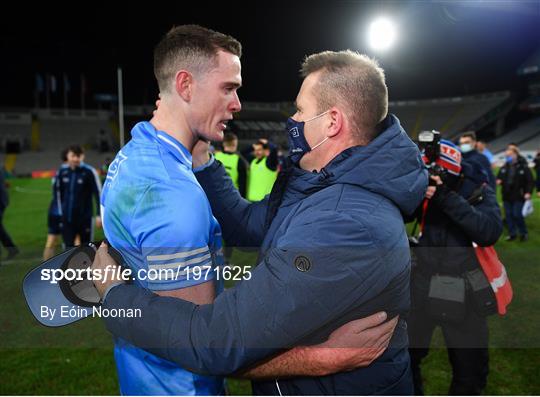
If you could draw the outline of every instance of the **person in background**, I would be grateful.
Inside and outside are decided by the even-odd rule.
[[[520,150],[519,146],[516,143],[512,142],[507,145],[507,149],[511,149],[516,151],[518,154],[518,160],[521,162],[525,162],[523,163],[528,164],[526,157],[522,156]]]
[[[476,148],[477,140],[476,135],[474,131],[470,131],[462,134],[459,140],[459,143],[463,159],[469,162],[474,162],[479,164],[486,174],[488,183],[495,192],[496,188],[496,182],[495,177],[493,173],[491,164],[487,157],[478,152]]]
[[[19,252],[19,250],[4,227],[3,222],[3,215],[6,209],[9,204],[9,197],[7,189],[9,186],[5,180],[5,176],[2,168],[2,172],[0,172],[0,240],[3,246],[7,249],[8,253],[7,258],[5,258],[9,260],[16,256]]]
[[[92,240],[93,228],[93,222],[92,217],[94,212],[93,207],[92,198],[95,198],[96,213],[99,214],[100,204],[100,182],[94,169],[83,163],[84,156],[84,152],[81,146],[77,145],[73,145],[67,148],[67,166],[60,168],[58,175],[55,181],[55,194],[59,197],[62,214],[62,234],[64,243],[66,247],[74,247],[76,235],[80,235],[80,243],[84,244]],[[101,226],[101,219],[99,215],[96,216],[96,223]]]
[[[223,151],[215,153],[215,158],[222,163],[227,173],[231,178],[234,185],[239,191],[242,197],[246,197],[248,166],[246,161],[241,154],[238,153],[238,137],[233,133],[226,133],[223,142]]]
[[[478,163],[462,161],[459,148],[449,141],[440,140],[441,154],[436,164],[444,171],[430,177],[432,182],[426,192],[425,199],[412,218],[404,219],[408,221],[416,219],[421,229],[417,244],[413,249],[415,260],[411,280],[411,309],[408,320],[411,362],[416,396],[424,394],[421,364],[428,354],[435,329],[441,327],[452,371],[452,377],[448,395],[480,395],[486,386],[489,368],[488,333],[487,313],[477,310],[474,293],[466,294],[462,288],[462,299],[456,299],[460,290],[459,285],[465,285],[466,272],[475,272],[481,269],[473,249],[473,241],[482,247],[494,244],[502,233],[502,222],[495,192],[487,185],[487,177]],[[446,284],[438,283],[439,277],[445,277]],[[441,293],[437,298],[432,297],[434,291]],[[451,296],[451,300],[444,300],[441,296]]]
[[[248,188],[247,189],[247,199],[252,202],[259,201],[271,192],[273,185],[277,178],[279,161],[278,163],[277,149],[275,145],[269,143],[267,139],[259,139],[253,146],[253,159],[250,163]]]
[[[506,163],[500,170],[497,176],[497,184],[502,186],[502,196],[504,204],[505,216],[509,234],[504,240],[511,241],[515,240],[517,236],[516,227],[520,234],[520,240],[524,241],[528,240],[528,233],[525,221],[522,214],[523,202],[530,199],[534,184],[532,174],[528,166],[526,159],[520,155],[518,150],[513,146],[509,146],[506,151]]]

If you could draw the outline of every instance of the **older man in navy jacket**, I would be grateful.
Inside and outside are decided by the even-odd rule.
[[[229,245],[260,247],[259,264],[252,272],[251,278],[218,295],[213,304],[199,306],[179,299],[158,296],[135,286],[121,284],[109,289],[110,283],[96,284],[102,294],[108,289],[103,305],[109,309],[141,307],[143,318],[109,318],[105,320],[109,331],[155,354],[198,372],[227,375],[242,371],[248,377],[264,377],[264,362],[286,348],[323,342],[335,329],[349,321],[383,310],[393,315],[406,313],[409,308],[410,255],[402,214],[413,213],[427,189],[427,174],[416,147],[401,127],[397,118],[387,114],[388,96],[383,72],[373,60],[350,51],[328,52],[308,56],[302,67],[304,81],[296,101],[297,111],[287,124],[292,165],[281,174],[271,194],[260,202],[249,203],[237,192],[221,164],[210,157],[203,142],[193,151],[193,158],[197,179],[207,194],[214,214],[222,226],[224,238]],[[259,394],[412,394],[406,325],[400,319],[386,352],[367,367],[323,376],[293,376],[284,363],[277,377],[275,368],[269,372],[271,379],[253,382],[253,392]],[[104,266],[103,258],[93,263],[96,268]]]

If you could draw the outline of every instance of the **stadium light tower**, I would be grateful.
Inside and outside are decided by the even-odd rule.
[[[368,32],[368,40],[370,45],[373,50],[378,51],[385,51],[392,47],[396,39],[397,34],[395,25],[389,18],[381,17],[376,19],[370,24]]]

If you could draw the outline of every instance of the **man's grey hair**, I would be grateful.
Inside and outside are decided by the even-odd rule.
[[[388,90],[386,85],[384,72],[376,60],[372,59],[367,56],[350,50],[336,52],[326,51],[308,56],[304,60],[301,69],[301,74],[303,78],[315,72],[321,72],[314,94],[317,100],[318,112],[323,112],[334,106],[342,106],[351,123],[352,132],[360,138],[368,142],[374,138],[377,131],[377,126],[388,114]]]

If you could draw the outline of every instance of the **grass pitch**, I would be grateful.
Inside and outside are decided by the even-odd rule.
[[[119,393],[112,351],[112,339],[105,329],[100,319],[86,319],[75,324],[57,329],[49,329],[39,325],[31,316],[22,295],[21,284],[26,272],[40,263],[47,230],[46,221],[51,192],[49,180],[16,179],[11,181],[10,197],[11,203],[4,216],[4,224],[21,250],[21,254],[14,260],[2,263],[0,267],[0,394],[96,395],[113,395]],[[513,285],[515,296],[506,317],[490,316],[491,345],[490,372],[486,394],[495,395],[540,395],[540,379],[538,375],[540,368],[540,289],[537,284],[540,280],[540,200],[535,199],[536,212],[527,220],[530,238],[527,243],[501,241],[496,247],[506,266]],[[423,367],[427,394],[442,395],[447,394],[451,373],[440,332],[436,332],[434,346]],[[230,394],[251,394],[249,382],[230,379],[229,386]],[[250,257],[235,251],[232,263],[253,264]],[[102,231],[97,231],[96,239],[102,237]]]

